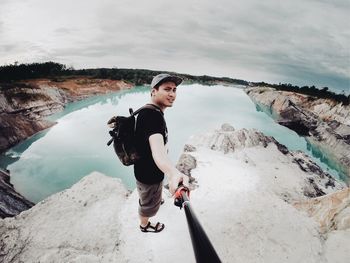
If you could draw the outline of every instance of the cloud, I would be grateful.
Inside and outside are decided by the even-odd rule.
[[[25,1],[8,1],[2,10],[0,21],[0,29],[1,39],[6,39],[0,47],[0,64],[7,63],[15,60],[22,61],[50,59],[78,67],[114,67],[150,68],[161,70],[171,70],[187,73],[236,77],[254,81],[283,82],[289,80],[299,83],[320,83],[319,85],[349,89],[350,58],[349,51],[350,33],[346,26],[350,9],[349,1],[308,1],[294,0],[279,1],[267,0],[262,2],[257,0],[233,1],[222,0],[219,4],[210,0],[175,1],[153,0],[146,1],[106,0],[102,1],[82,0],[72,1],[64,0],[58,1],[29,0]]]
[[[64,35],[68,36],[66,35],[77,33],[77,30],[75,29],[64,27],[60,27],[55,29],[54,28],[54,32],[59,35]]]

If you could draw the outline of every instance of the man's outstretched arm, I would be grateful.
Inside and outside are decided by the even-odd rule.
[[[188,176],[185,175],[177,170],[168,157],[166,149],[164,144],[163,137],[160,133],[150,135],[149,140],[152,156],[158,168],[168,177],[169,185],[169,190],[171,194],[174,194],[177,188],[179,183],[182,181],[184,185],[188,186]]]

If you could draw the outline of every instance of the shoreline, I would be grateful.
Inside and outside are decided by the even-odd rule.
[[[10,175],[9,171],[5,171],[2,169],[0,169],[0,218],[11,217],[15,216],[23,211],[28,210],[36,204],[27,199],[17,192],[14,187],[10,181]]]
[[[0,153],[3,154],[11,148],[17,145],[25,140],[42,132],[56,124],[56,122],[45,119],[47,117],[62,111],[68,103],[79,101],[97,95],[107,94],[113,92],[132,88],[133,86],[123,81],[94,79],[83,77],[75,77],[62,82],[56,82],[49,79],[39,79],[29,80],[12,84],[4,89],[0,89],[0,118],[2,129],[0,133]],[[2,200],[0,218],[15,216],[21,212],[26,210],[35,204],[27,199],[15,190],[14,186],[10,182],[10,173],[0,171],[0,185],[3,190],[0,194]],[[0,87],[4,84],[0,82]]]
[[[276,122],[294,131],[304,138],[315,150],[320,151],[331,167],[339,171],[344,175],[348,185],[350,182],[350,157],[348,153],[350,152],[350,106],[339,103],[326,99],[315,99],[307,95],[284,91],[280,91],[265,87],[255,87],[253,88],[246,88],[245,91],[251,99],[261,110],[267,114]]]
[[[93,79],[86,77],[75,77],[64,81],[56,82],[49,79],[41,79],[29,80],[12,84],[4,89],[0,89],[0,120],[3,128],[0,134],[0,152],[3,152],[14,146],[20,142],[42,130],[52,127],[56,123],[45,119],[46,117],[62,111],[67,103],[82,100],[95,95],[100,95],[131,88],[134,86],[123,81],[115,80]],[[0,83],[0,87],[5,84]]]

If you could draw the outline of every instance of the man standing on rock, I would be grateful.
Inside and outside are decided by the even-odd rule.
[[[165,225],[159,222],[153,225],[148,219],[156,215],[162,202],[162,192],[164,175],[167,175],[169,183],[169,191],[173,195],[181,180],[186,186],[188,183],[188,177],[177,170],[168,157],[166,146],[168,139],[167,127],[164,117],[164,112],[167,107],[172,107],[176,97],[177,86],[183,82],[181,78],[167,74],[159,74],[152,79],[151,86],[151,108],[144,109],[138,114],[135,131],[137,152],[141,155],[141,159],[134,164],[134,170],[139,198],[139,207],[138,209],[140,221],[140,230],[143,232],[159,232],[163,230]]]

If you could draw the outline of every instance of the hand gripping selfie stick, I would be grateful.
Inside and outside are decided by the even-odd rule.
[[[174,204],[180,208],[184,208],[188,225],[192,243],[193,248],[196,260],[197,263],[207,262],[214,263],[221,262],[215,250],[205,232],[198,220],[194,212],[191,208],[189,197],[190,192],[189,189],[181,184],[176,191],[175,194]]]

